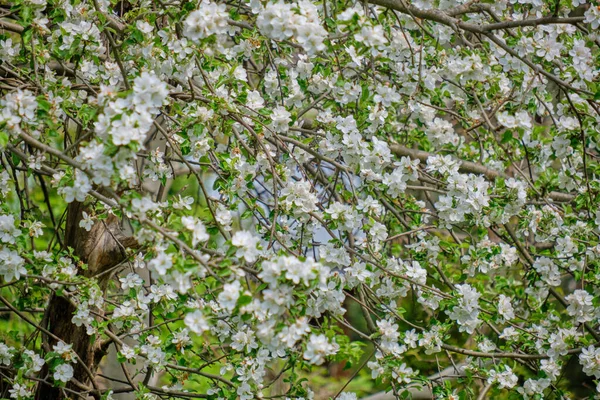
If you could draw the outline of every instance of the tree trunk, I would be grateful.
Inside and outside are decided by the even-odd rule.
[[[123,261],[126,257],[126,249],[138,246],[134,238],[124,236],[121,231],[118,218],[111,214],[106,220],[97,220],[89,232],[79,226],[83,211],[90,210],[82,203],[75,202],[68,205],[65,233],[65,245],[73,249],[76,256],[87,265],[87,270],[78,265],[78,274],[87,277],[92,277],[108,270]],[[73,349],[78,355],[77,363],[72,365],[74,369],[74,379],[86,385],[91,385],[90,371],[93,376],[100,362],[106,353],[106,346],[103,348],[98,340],[93,340],[87,335],[85,326],[77,327],[71,322],[76,309],[69,300],[63,297],[53,294],[50,300],[43,319],[46,329],[66,343],[73,345]],[[65,391],[40,382],[36,391],[36,400],[59,400],[65,398]],[[113,273],[105,273],[98,280],[98,284],[104,294]],[[43,346],[48,352],[57,341],[47,335],[43,335]],[[80,391],[74,384],[70,383],[66,387],[71,390]],[[50,372],[45,365],[42,376]]]

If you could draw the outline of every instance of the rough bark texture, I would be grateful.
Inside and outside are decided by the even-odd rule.
[[[78,268],[78,274],[88,277],[95,276],[115,266],[126,258],[126,248],[136,246],[135,240],[122,234],[118,218],[112,215],[108,219],[96,221],[90,232],[80,227],[79,223],[82,218],[82,213],[87,207],[81,203],[71,203],[68,208],[65,235],[65,245],[72,248],[81,261],[87,265],[87,269]],[[74,366],[74,379],[87,385],[91,385],[90,376],[86,369],[94,374],[101,360],[106,353],[106,348],[102,348],[99,341],[94,341],[87,335],[85,326],[77,327],[71,321],[76,309],[68,299],[53,294],[50,300],[44,318],[46,327],[51,333],[60,338],[66,343],[72,345],[79,358]],[[36,393],[36,400],[59,400],[65,398],[65,391],[43,384],[39,384]],[[105,273],[97,282],[104,293],[113,273]],[[44,335],[44,349],[50,349],[56,344],[56,340]],[[77,391],[76,385],[70,384],[66,388]]]

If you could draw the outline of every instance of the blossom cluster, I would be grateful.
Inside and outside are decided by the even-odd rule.
[[[7,317],[0,322],[0,385],[12,399],[45,398],[49,392],[109,399],[116,388],[144,399],[198,396],[209,398],[333,398],[353,400],[371,392],[390,391],[400,398],[411,393],[444,399],[513,397],[526,399],[576,396],[563,378],[577,359],[586,397],[600,392],[600,188],[599,5],[594,1],[502,0],[490,3],[454,0],[384,1],[245,0],[233,3],[214,0],[113,2],[106,0],[18,0],[3,7],[0,25],[0,297]],[[124,376],[114,376],[101,361],[107,352],[114,352]],[[100,373],[106,384],[96,385]]]

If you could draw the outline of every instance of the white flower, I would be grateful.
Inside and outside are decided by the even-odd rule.
[[[137,20],[136,23],[136,27],[142,32],[146,34],[152,33],[154,29],[152,25],[145,21],[141,20]]]
[[[73,367],[69,364],[61,364],[55,368],[55,371],[53,376],[54,380],[60,381],[65,383],[69,381],[70,381],[73,376]]]
[[[401,346],[398,344],[399,334],[398,329],[398,325],[391,320],[380,320],[376,322],[381,336],[381,348],[384,352],[393,354],[398,356],[406,351],[406,346]]]
[[[561,365],[554,360],[553,359],[550,359],[546,360],[541,360],[541,370],[545,372],[553,381],[560,375],[561,371]]]
[[[406,275],[413,280],[420,284],[425,285],[427,278],[427,273],[426,269],[422,268],[420,264],[416,261],[413,261],[405,264]]]
[[[408,384],[412,381],[412,377],[418,373],[418,371],[415,371],[404,363],[399,366],[392,368],[392,377],[400,384]]]
[[[133,82],[133,89],[132,102],[138,112],[143,111],[149,111],[154,112],[156,108],[162,106],[169,93],[168,91],[167,84],[158,78],[155,73],[142,72],[140,76],[136,77]]]
[[[312,334],[309,339],[304,353],[303,358],[312,364],[319,365],[325,361],[325,357],[336,354],[339,349],[339,347],[336,342],[330,343],[325,335],[320,335]]]
[[[346,266],[350,264],[351,260],[349,255],[347,251],[342,247],[337,247],[332,243],[328,243],[325,245],[319,247],[319,254],[321,262],[325,262],[340,266]]]
[[[91,216],[89,215],[84,211],[82,213],[82,218],[79,223],[79,227],[81,227],[85,229],[85,230],[89,232],[94,224],[94,222]]]
[[[258,347],[258,344],[255,339],[255,335],[253,331],[249,328],[244,330],[240,330],[232,336],[232,345],[231,343],[232,348],[239,351],[243,351],[245,348],[248,352]]]
[[[125,359],[130,360],[134,358],[135,358],[135,350],[127,345],[125,344],[124,343],[121,347],[121,348],[120,352]]]
[[[458,160],[453,159],[451,155],[441,156],[443,155],[433,155],[427,158],[427,164],[426,168],[427,172],[436,172],[443,175],[446,174],[453,175],[457,174],[461,164]]]
[[[173,338],[171,341],[171,343],[175,344],[182,354],[184,353],[184,348],[190,344],[192,343],[192,342],[188,334],[189,330],[185,328],[184,328],[179,331],[174,332],[173,334]]]
[[[233,70],[233,71],[232,75],[237,79],[242,81],[247,82],[247,73],[244,67],[240,65]]]
[[[273,40],[285,40],[293,37],[304,49],[308,55],[313,55],[325,49],[324,41],[327,36],[327,32],[322,26],[316,6],[311,2],[302,0],[299,4],[299,14],[294,12],[292,4],[287,4],[281,1],[274,3],[267,3],[264,8],[259,10],[259,14],[256,21],[256,24],[261,33]]]
[[[156,257],[151,260],[147,263],[148,268],[152,269],[160,275],[165,275],[168,270],[173,266],[173,260],[171,255],[161,251],[156,256]]]
[[[209,328],[208,322],[200,310],[195,310],[194,312],[186,314],[185,319],[184,317],[184,322],[187,328],[191,331],[199,335],[208,330]]]
[[[507,320],[511,320],[511,319],[515,318],[515,316],[513,308],[510,300],[511,299],[506,296],[502,294],[499,296],[498,303],[498,312],[501,316]]]
[[[0,40],[0,60],[12,62],[12,59],[18,55],[20,51],[20,43],[18,42],[13,43],[12,39],[10,38],[4,40]]]
[[[327,36],[327,32],[320,23],[320,21],[311,21],[308,19],[300,17],[295,19],[294,24],[296,29],[295,36],[296,41],[301,45],[308,55],[314,55],[326,49],[324,41]],[[303,2],[303,4],[312,4],[308,2]]]
[[[19,400],[22,399],[30,399],[33,395],[33,393],[31,389],[29,389],[25,386],[18,383],[14,383],[13,387],[9,391],[10,394],[10,398]]]
[[[345,270],[346,276],[347,284],[353,287],[356,286],[359,282],[364,283],[368,279],[372,277],[373,273],[367,269],[366,263],[354,263],[349,267]]]
[[[283,328],[277,336],[281,342],[289,348],[294,347],[297,342],[308,333],[310,332],[310,328],[306,317],[302,317],[289,327],[287,326]]]
[[[6,365],[10,365],[12,357],[12,353],[15,349],[12,347],[10,347],[5,344],[0,342],[0,363]]]
[[[360,85],[356,83],[347,82],[341,87],[336,88],[335,93],[336,97],[336,101],[343,105],[351,103],[359,99],[362,92],[362,89]]]
[[[37,354],[30,350],[25,350],[24,355],[29,358],[26,363],[26,368],[28,373],[32,373],[39,372],[42,368],[45,363],[45,360]]]
[[[144,281],[140,278],[140,276],[134,273],[130,273],[125,277],[118,278],[121,283],[121,286],[123,290],[134,289],[141,286],[142,285]]]
[[[250,109],[256,111],[260,110],[260,109],[264,108],[264,106],[265,102],[259,91],[253,90],[248,92],[246,102],[246,106]]]
[[[490,371],[488,379],[488,383],[498,382],[500,389],[511,388],[515,387],[518,382],[518,377],[507,364],[503,367],[506,369],[502,372],[498,372],[495,370]]]
[[[595,376],[596,379],[600,378],[600,348],[597,348],[592,345],[587,348],[583,348],[579,358],[580,363],[583,367],[583,371],[589,376]]]
[[[53,350],[58,354],[59,354],[62,359],[68,362],[72,362],[76,363],[77,362],[77,358],[75,353],[72,348],[73,344],[67,344],[63,341],[59,341],[56,345],[53,346]]]
[[[496,349],[496,345],[490,340],[491,339],[485,338],[480,342],[478,344],[478,348],[483,352],[490,353],[495,351]]]
[[[477,327],[482,321],[478,319],[479,313],[478,299],[482,295],[466,283],[461,285],[457,285],[456,288],[460,296],[459,300],[459,304],[452,309],[451,312],[447,312],[449,317],[457,322],[459,326],[459,331],[472,334]]]
[[[257,248],[258,242],[259,244],[259,239],[252,234],[251,232],[247,231],[238,231],[232,236],[231,242],[235,247],[239,247],[236,253],[236,257],[243,257],[246,261],[250,263],[255,262],[259,254],[259,250]]]
[[[229,16],[226,10],[226,5],[208,1],[209,0],[203,0],[199,5],[198,9],[189,14],[183,23],[184,27],[183,34],[192,41],[198,41],[214,34],[221,35],[226,34],[229,29],[228,20]]]
[[[9,282],[15,279],[20,279],[21,275],[27,275],[27,270],[24,265],[25,261],[16,251],[8,249],[9,248],[0,247],[0,275],[3,275],[4,281]]]
[[[317,209],[317,202],[318,200],[316,196],[311,190],[311,183],[305,180],[302,180],[297,182],[292,181],[280,192],[280,196],[285,198],[282,203],[286,209],[291,210],[293,206],[297,208],[296,213],[305,215]]]
[[[181,220],[185,228],[193,232],[192,242],[193,248],[200,242],[205,242],[211,238],[206,231],[206,228],[203,222],[195,217],[185,216]]]
[[[581,323],[587,322],[593,320],[594,316],[595,309],[593,305],[593,296],[592,296],[584,290],[575,290],[573,293],[565,297],[565,299],[569,304],[567,311],[569,315],[574,317],[576,322]]]
[[[131,207],[133,211],[140,214],[144,214],[150,211],[154,211],[158,209],[158,204],[154,203],[151,199],[147,197],[141,198],[136,198],[131,201]]]
[[[191,210],[191,206],[194,202],[194,201],[193,197],[189,196],[182,198],[181,195],[178,195],[177,199],[179,199],[175,201],[174,200],[172,205],[174,209],[179,210],[184,210],[182,209]]]
[[[376,88],[376,93],[373,99],[375,103],[381,103],[385,107],[391,107],[393,103],[398,103],[401,99],[400,94],[392,87],[379,84]]]
[[[276,40],[283,40],[291,38],[294,33],[294,27],[292,21],[294,14],[292,10],[292,5],[280,1],[276,3],[268,3],[264,9],[259,14],[256,21],[256,24],[261,33],[270,38]]]
[[[450,144],[455,146],[459,144],[460,140],[459,136],[455,134],[452,124],[444,119],[440,118],[435,118],[434,120],[427,123],[427,127],[426,132],[429,139],[434,146],[442,146]]]
[[[65,187],[60,187],[58,190],[59,194],[63,195],[67,203],[70,203],[76,200],[76,201],[81,202],[85,201],[87,194],[92,190],[92,186],[87,175],[79,170],[75,170],[75,180],[73,186]]]
[[[140,353],[145,354],[146,356],[146,366],[151,366],[155,368],[161,368],[166,361],[166,354],[161,348],[161,340],[157,336],[151,335],[146,338],[147,344],[140,346]]]
[[[21,234],[20,230],[15,227],[15,219],[13,215],[0,215],[0,241],[7,243],[14,244],[17,237]]]
[[[382,183],[388,187],[387,193],[391,196],[395,198],[404,193],[406,189],[409,177],[405,175],[401,168],[396,168],[390,173],[385,174],[383,177]]]
[[[284,133],[288,132],[289,128],[289,124],[291,121],[291,115],[283,106],[279,106],[275,108],[274,107],[271,117],[272,122],[271,126],[273,130],[277,133]]]
[[[46,159],[45,155],[41,154],[37,154],[35,155],[30,155],[28,159],[28,166],[30,169],[39,170],[42,168],[42,164]]]
[[[556,264],[550,258],[546,257],[539,257],[534,261],[533,267],[540,275],[543,280],[550,286],[557,286],[561,283],[560,276],[560,272]]]
[[[594,5],[595,4],[590,4],[590,7],[588,7],[584,14],[585,18],[584,22],[586,23],[590,23],[591,24],[591,28],[595,30],[599,28],[600,26],[600,9],[599,7]]]
[[[28,228],[30,238],[31,237],[36,238],[42,235],[43,233],[43,229],[45,226],[42,222],[38,221],[29,221],[25,223],[25,227]]]
[[[233,221],[233,215],[231,211],[221,204],[220,203],[216,210],[215,214],[215,218],[218,223],[222,226],[225,231],[231,231],[231,225]]]
[[[6,123],[9,132],[21,132],[21,123],[33,124],[35,121],[38,104],[36,98],[31,91],[19,89],[8,94],[2,99],[0,101],[0,122]]]
[[[418,343],[418,335],[415,330],[416,329],[412,329],[408,331],[405,331],[405,335],[403,340],[405,344],[411,348],[416,348]]]
[[[237,280],[231,283],[223,285],[223,290],[218,296],[218,301],[221,306],[230,312],[235,308],[238,299],[240,295],[241,285]]]
[[[386,45],[387,42],[382,25],[377,25],[372,27],[368,26],[362,26],[360,33],[355,34],[355,40],[359,42],[363,43],[367,46],[373,48],[373,50],[380,48]]]
[[[531,379],[526,380],[522,387],[517,388],[517,391],[522,394],[525,400],[529,399],[529,396],[535,398],[544,392],[544,390],[548,388],[551,384],[551,380],[546,378],[542,378],[537,380]]]
[[[426,349],[425,352],[427,354],[434,354],[441,351],[442,337],[443,333],[440,331],[440,327],[438,325],[434,325],[430,331],[423,332],[423,337],[419,341],[419,345],[424,347]]]

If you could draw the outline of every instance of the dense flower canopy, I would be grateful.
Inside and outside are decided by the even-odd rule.
[[[577,0],[449,0],[285,1],[17,0],[0,3],[0,298],[4,318],[0,323],[0,396],[15,399],[108,398],[129,392],[141,399],[202,397],[211,399],[296,398],[335,398],[348,400],[380,390],[398,397],[418,393],[443,399],[532,398],[593,395],[600,372],[600,4]],[[352,372],[336,376],[334,392],[318,392],[319,381],[337,366]],[[116,353],[122,372],[102,369],[104,354]]]

